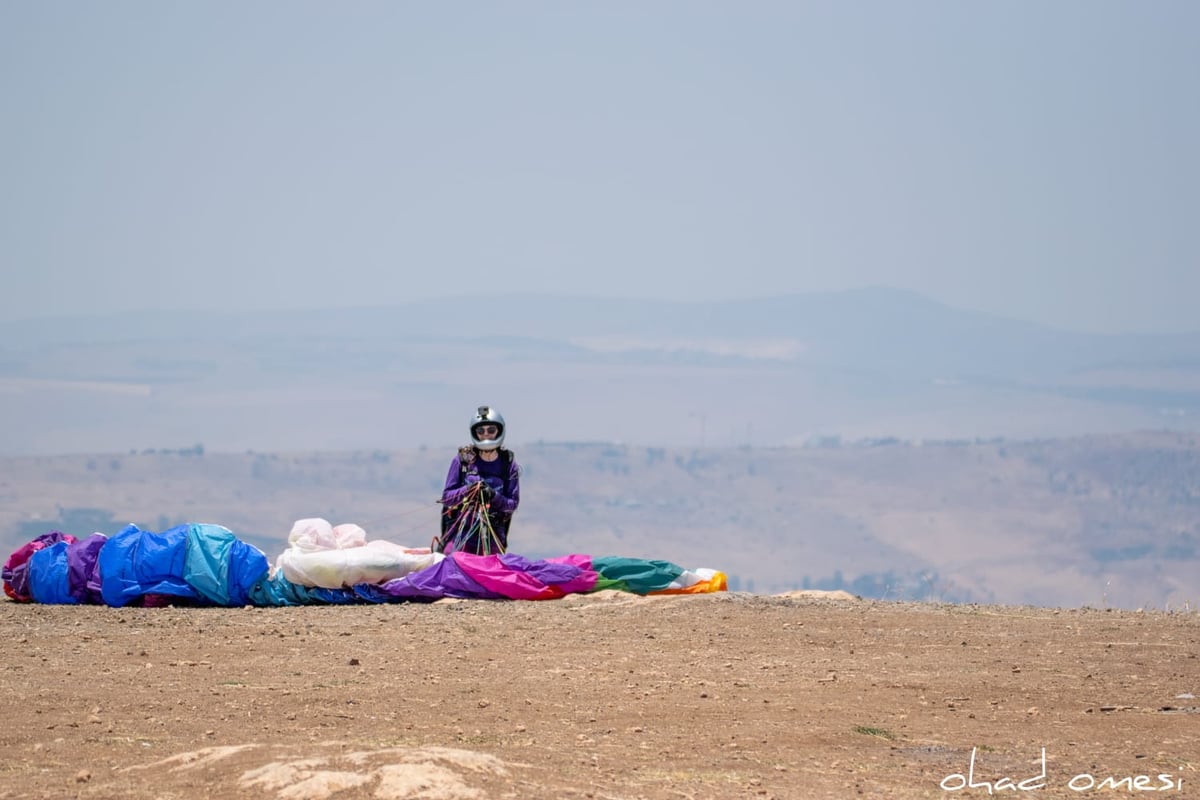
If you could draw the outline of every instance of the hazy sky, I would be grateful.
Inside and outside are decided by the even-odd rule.
[[[883,285],[911,288],[953,305],[1086,330],[1195,330],[1200,281],[1200,2],[1138,2],[632,2],[79,2],[0,0],[0,312],[11,318],[97,310],[259,308],[384,305],[434,296],[525,291],[696,300]]]

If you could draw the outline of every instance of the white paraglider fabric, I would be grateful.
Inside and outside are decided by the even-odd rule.
[[[296,521],[288,538],[288,548],[276,559],[275,568],[289,581],[300,586],[338,589],[362,583],[376,584],[402,577],[436,564],[444,558],[444,554],[431,552],[428,548],[410,548],[384,540],[368,541],[364,529],[354,524],[332,525],[324,519],[313,518]]]

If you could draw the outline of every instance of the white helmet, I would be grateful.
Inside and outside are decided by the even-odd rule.
[[[499,448],[503,445],[506,427],[503,416],[496,410],[488,406],[480,406],[472,420],[470,428],[472,443],[475,447],[481,450],[494,450]],[[476,433],[480,425],[493,424],[498,428],[496,433],[487,439],[480,439]]]

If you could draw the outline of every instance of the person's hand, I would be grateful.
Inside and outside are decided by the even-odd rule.
[[[480,487],[481,497],[485,503],[490,503],[497,493],[495,491],[491,486],[484,482],[480,482]]]

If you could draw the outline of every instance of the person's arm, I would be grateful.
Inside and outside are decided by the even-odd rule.
[[[444,506],[454,506],[459,505],[467,494],[472,488],[473,484],[464,482],[462,465],[459,456],[455,455],[451,462],[445,483],[441,501]]]
[[[508,496],[497,493],[489,505],[490,510],[511,515],[518,507],[520,498],[519,481],[519,467],[514,457],[511,464],[507,482]]]

